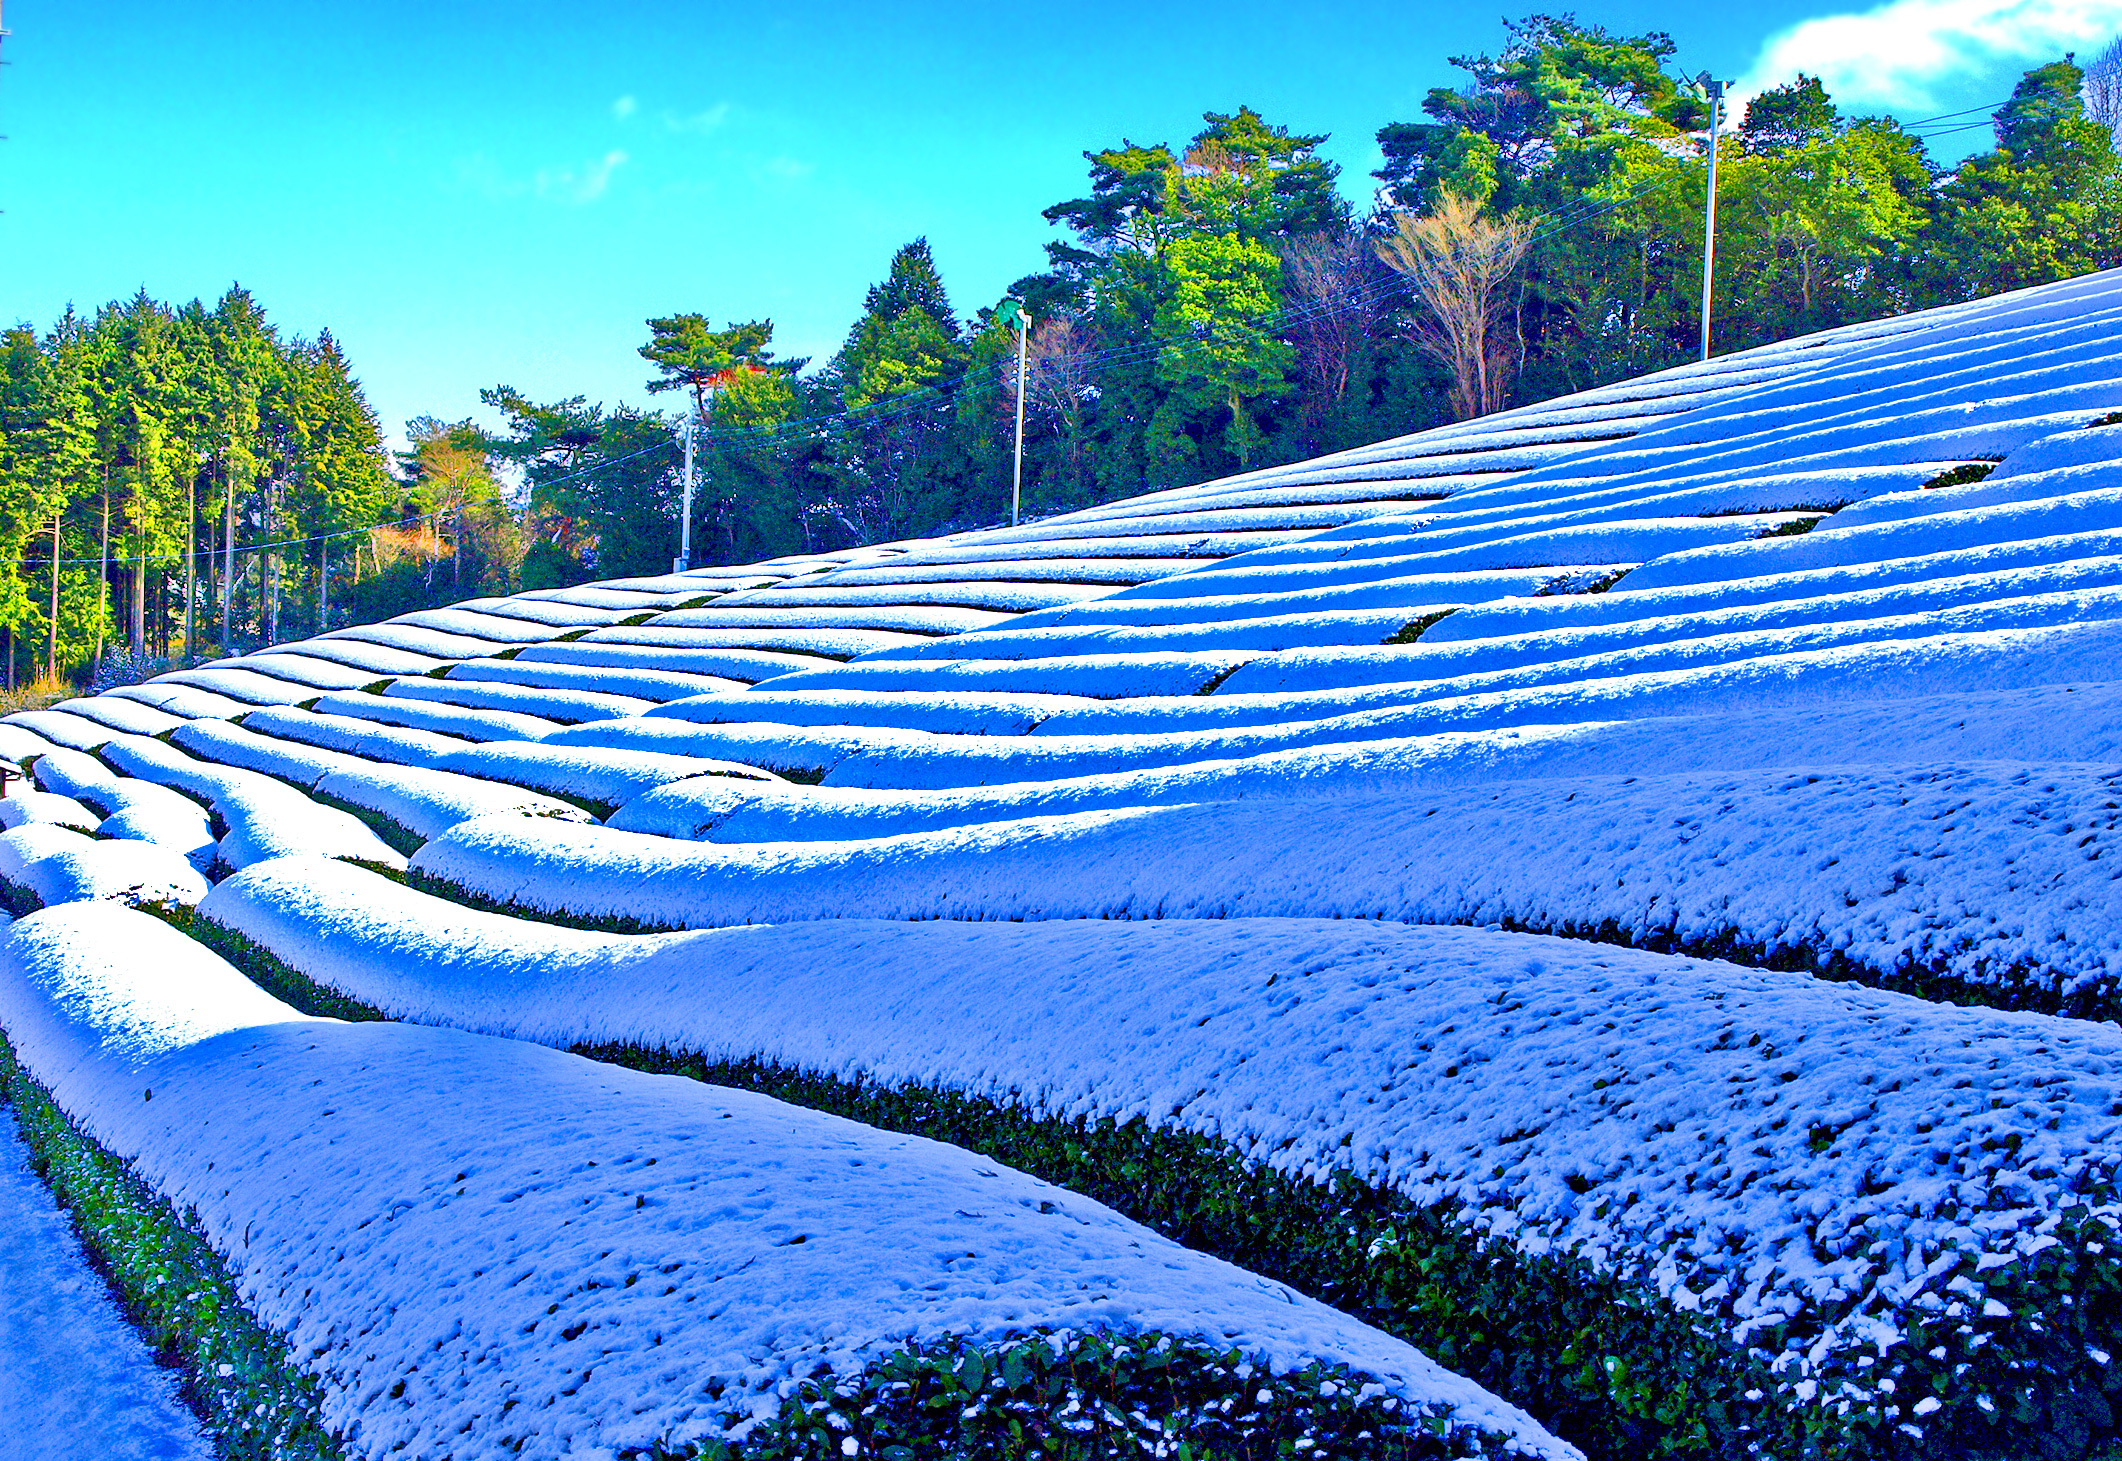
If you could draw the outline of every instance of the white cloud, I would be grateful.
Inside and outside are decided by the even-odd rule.
[[[2076,49],[2087,60],[2122,29],[2122,0],[1889,0],[1864,11],[1809,19],[1770,36],[1736,89],[1742,98],[1794,80],[1800,72],[1819,77],[1840,105],[1902,112],[1934,110],[1946,104],[1947,87],[1992,73],[2002,62],[2020,67],[2044,62]]]
[[[732,110],[731,103],[724,101],[698,113],[682,116],[668,111],[663,114],[664,125],[673,132],[708,133],[717,130],[729,119]]]
[[[619,96],[612,104],[611,110],[614,118],[623,121],[635,114],[638,109],[637,99],[631,94]]]
[[[536,176],[534,189],[538,196],[578,205],[593,202],[605,193],[616,170],[629,160],[626,151],[614,149],[584,169],[541,169]]]
[[[767,159],[762,168],[769,176],[786,181],[800,180],[815,172],[815,164],[783,155],[778,155]]]

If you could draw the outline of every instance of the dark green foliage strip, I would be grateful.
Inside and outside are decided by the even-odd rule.
[[[9,1044],[0,1038],[0,1080],[37,1171],[71,1217],[88,1250],[122,1297],[126,1313],[161,1359],[179,1364],[187,1377],[185,1395],[217,1438],[219,1454],[231,1461],[334,1461],[344,1453],[317,1417],[317,1383],[292,1367],[284,1342],[260,1326],[242,1305],[227,1269],[201,1236],[112,1156],[80,1132],[18,1063]]]
[[[2001,458],[1994,460],[1980,460],[1959,465],[1933,477],[1922,484],[1923,489],[1937,489],[1970,484],[1981,481],[1990,475]]]
[[[711,1441],[636,1455],[709,1461],[826,1461],[852,1454],[892,1461],[997,1461],[1024,1456],[1079,1461],[1165,1456],[1204,1461],[1249,1461],[1291,1457],[1410,1461],[1494,1454],[1496,1439],[1451,1426],[1446,1416],[1366,1394],[1360,1376],[1314,1365],[1294,1374],[1270,1375],[1258,1359],[1160,1335],[1070,1335],[984,1349],[953,1342],[893,1354],[850,1381],[821,1377],[804,1382],[769,1422],[737,1444]]]
[[[1503,917],[1497,925],[1507,931],[1596,942],[1668,955],[1725,961],[1749,967],[1804,973],[1818,978],[1904,993],[1934,1002],[2099,1020],[2122,1020],[2122,980],[2105,976],[2066,992],[2054,971],[2036,963],[2018,963],[1986,970],[1980,980],[1949,973],[1947,954],[1923,962],[1907,957],[1889,967],[1850,957],[1846,951],[1798,943],[1769,943],[1746,937],[1735,928],[1684,939],[1663,930],[1626,926],[1611,918],[1593,923]]]

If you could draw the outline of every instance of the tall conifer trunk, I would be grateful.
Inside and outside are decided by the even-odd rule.
[[[148,587],[147,561],[143,541],[132,564],[130,606],[129,643],[133,655],[137,658],[144,657],[146,650],[146,603]]]

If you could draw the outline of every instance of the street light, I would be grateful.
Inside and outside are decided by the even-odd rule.
[[[1701,334],[1701,358],[1705,363],[1710,357],[1710,344],[1713,292],[1713,270],[1717,191],[1718,153],[1718,127],[1727,83],[1716,79],[1705,70],[1696,80],[1707,97],[1709,109],[1708,176],[1705,220]]]
[[[1028,334],[1031,326],[1031,317],[1022,302],[1012,297],[1004,300],[998,312],[998,317],[1017,331],[1019,344],[1015,409],[1015,444],[1011,526],[1018,525],[1020,513]]]
[[[681,573],[690,568],[690,531],[694,485],[694,419],[688,418],[683,425],[683,443],[684,455],[680,554],[673,564],[673,573]]]

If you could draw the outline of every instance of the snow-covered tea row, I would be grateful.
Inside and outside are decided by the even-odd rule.
[[[1558,1458],[1575,1454],[1520,1413],[1390,1337],[1276,1285],[1162,1239],[1097,1204],[962,1151],[730,1090],[628,1072],[528,1044],[438,1029],[306,1019],[164,924],[131,912],[74,907],[31,916],[0,939],[0,1020],[15,1055],[74,1123],[197,1227],[234,1276],[244,1303],[320,1383],[322,1418],[355,1455],[556,1456],[746,1433],[814,1371],[858,1373],[890,1352],[952,1336],[983,1344],[1044,1331],[1162,1332],[1263,1354],[1278,1372],[1320,1359],[1376,1378],[1368,1396],[1410,1402],[1487,1450]]]
[[[345,865],[293,859],[247,871],[217,888],[200,910],[314,982],[396,1015],[566,1045],[634,1045],[885,1083],[946,1087],[1057,1117],[1135,1118],[1224,1141],[1255,1161],[1318,1181],[1343,1170],[1427,1204],[1456,1203],[1460,1221],[1533,1252],[1568,1251],[1637,1280],[1769,1354],[1796,1399],[1825,1394],[1916,1422],[1986,1346],[2023,1353],[2042,1320],[1986,1298],[2056,1244],[2115,1242],[2115,1140],[2122,1135],[2122,1035],[2109,1025],[1965,1009],[1783,973],[1479,930],[1274,920],[993,924],[832,922],[632,938],[552,928],[459,909]],[[2080,1380],[2108,1362],[2090,1351],[2070,1361]]]
[[[1109,807],[839,842],[693,843],[590,825],[491,817],[462,823],[418,850],[411,867],[482,901],[532,913],[643,927],[696,928],[834,917],[917,919],[1364,917],[1599,933],[1653,946],[1734,949],[1755,960],[1790,960],[1871,979],[1912,975],[1993,989],[1993,999],[2122,1015],[2122,889],[2108,864],[2122,807],[2122,774],[2105,765],[1976,763],[1906,768],[1819,768],[1665,776],[1548,778],[1430,788],[1412,776],[1386,794]],[[665,793],[652,793],[626,821],[651,822]]]

